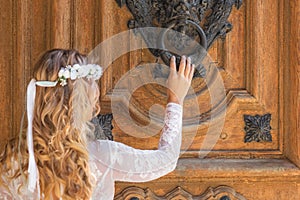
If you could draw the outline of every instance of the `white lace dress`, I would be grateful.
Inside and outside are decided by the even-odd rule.
[[[182,108],[180,105],[173,103],[169,103],[166,108],[165,122],[159,144],[157,150],[139,150],[117,142],[106,140],[97,140],[89,143],[88,148],[90,155],[90,166],[92,174],[96,181],[96,185],[93,193],[92,200],[112,200],[114,196],[114,181],[140,182],[144,182],[156,179],[174,170],[179,157],[181,142],[182,116]],[[0,199],[37,199],[36,194],[29,194],[26,190],[21,190],[22,195],[18,195],[16,189],[21,180],[17,180],[12,183],[7,183],[9,190],[0,187]]]

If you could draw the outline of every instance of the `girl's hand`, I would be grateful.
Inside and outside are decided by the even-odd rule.
[[[168,99],[168,103],[171,102],[176,103],[182,105],[185,97],[186,96],[192,81],[193,76],[195,68],[194,63],[192,66],[191,61],[191,59],[184,56],[181,57],[181,61],[180,63],[179,70],[177,73],[176,66],[176,59],[174,55],[171,59],[170,66],[170,73],[169,77],[167,81],[167,85],[168,89],[167,90]]]

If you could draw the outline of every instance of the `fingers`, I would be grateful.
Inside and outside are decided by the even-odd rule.
[[[172,55],[170,63],[171,73],[177,72],[176,71],[176,58],[177,57],[173,56]]]
[[[182,56],[178,72],[177,73],[176,66],[176,58],[172,57],[170,61],[170,72],[171,70],[169,77],[167,81],[167,85],[168,91],[167,89],[168,98],[168,102],[172,102],[177,103],[181,105],[183,105],[183,101],[189,90],[193,76],[195,68],[195,66],[191,64],[191,58],[187,58],[186,56]]]
[[[181,59],[178,73],[184,76],[184,74],[186,66],[186,56],[182,56]]]
[[[189,76],[189,74],[191,70],[191,59],[189,56],[187,59],[185,70],[184,75],[187,79]]]
[[[192,66],[191,62],[191,58],[190,57],[182,56],[181,59],[178,74],[179,74],[191,80],[193,77],[193,76],[195,69],[195,65],[193,64]],[[176,71],[176,57],[174,56],[172,56],[170,63],[171,73],[177,72]]]
[[[196,65],[192,64],[191,69],[189,73],[188,78],[190,80],[192,80],[195,70],[195,66]]]

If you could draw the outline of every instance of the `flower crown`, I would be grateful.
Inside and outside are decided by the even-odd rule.
[[[58,74],[58,82],[60,82],[60,85],[64,86],[67,85],[67,80],[69,77],[72,81],[73,80],[81,78],[85,78],[84,77],[96,80],[100,78],[102,74],[102,68],[98,65],[94,64],[90,64],[84,65],[75,64],[73,67],[70,65],[66,66],[66,68],[61,68]]]
[[[65,67],[61,68],[58,74],[58,78],[56,82],[48,81],[36,81],[36,85],[44,87],[55,87],[59,81],[61,86],[63,86],[67,85],[67,79],[76,80],[74,79],[85,78],[96,80],[98,80],[102,75],[102,69],[99,65],[95,64],[79,65],[81,64],[74,64],[73,66],[69,65]]]

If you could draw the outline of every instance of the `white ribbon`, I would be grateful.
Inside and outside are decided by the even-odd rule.
[[[36,83],[35,79],[32,79],[29,84],[27,88],[27,116],[28,120],[27,135],[27,143],[29,155],[28,176],[28,190],[32,192],[34,192],[36,187],[37,187],[37,183],[39,183],[39,174],[37,166],[34,155],[33,137],[32,130],[33,119],[34,107],[36,92]],[[39,185],[38,187],[38,194],[39,192]]]
[[[36,81],[35,84],[42,87],[55,87],[57,85],[58,81],[53,82],[51,81]]]

